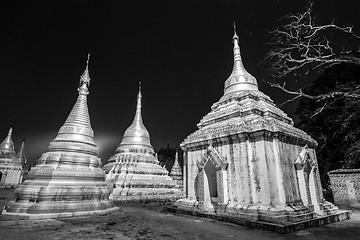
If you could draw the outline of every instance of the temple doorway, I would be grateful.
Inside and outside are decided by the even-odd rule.
[[[211,160],[208,160],[204,168],[205,173],[207,178],[207,186],[208,184],[209,193],[212,205],[213,204],[217,204],[218,200],[218,194],[217,177],[216,173],[217,171],[215,166]]]

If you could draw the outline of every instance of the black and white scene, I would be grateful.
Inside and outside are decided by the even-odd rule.
[[[320,0],[232,0],[182,1],[178,0],[128,1],[63,0],[45,1],[5,0],[0,2],[0,84],[0,240],[71,240],[90,239],[139,240],[254,240],[258,239],[295,240],[336,240],[359,239],[360,233],[360,34],[360,1]]]

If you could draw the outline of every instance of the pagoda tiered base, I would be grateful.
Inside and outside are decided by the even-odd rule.
[[[173,180],[167,175],[145,174],[129,174],[121,173],[116,176],[117,177],[113,191],[109,197],[109,198],[114,200],[115,203],[128,202],[132,202],[163,201],[173,201],[185,197],[182,191],[175,187],[175,181]],[[158,165],[159,169],[162,168]]]
[[[113,199],[115,203],[128,202],[166,201],[174,201],[184,197],[184,193],[180,189],[176,188],[176,183],[168,174],[167,170],[159,165],[157,159],[151,154],[145,154],[139,153],[135,154],[129,153],[118,153],[110,159],[111,162],[104,166],[105,171],[108,172],[106,180],[112,192],[108,198]],[[117,159],[116,162],[112,159]]]
[[[281,209],[279,208],[260,206],[243,206],[235,204],[218,204],[211,207],[207,206],[205,207],[202,202],[186,199],[180,199],[171,207],[167,207],[167,211],[180,214],[185,214],[215,219],[218,220],[261,229],[272,231],[279,233],[287,233],[301,230],[307,228],[321,226],[327,224],[350,219],[351,215],[349,211],[335,210],[330,214],[318,215],[303,206],[286,206]]]
[[[10,202],[5,206],[1,216],[7,219],[42,219],[91,216],[97,214],[101,215],[117,211],[119,207],[115,207],[113,202],[107,199],[110,193],[106,183],[102,180],[104,175],[102,169],[94,170],[89,170],[83,171],[77,170],[69,171],[55,170],[47,167],[43,168],[34,167],[34,171],[29,174],[31,179],[36,174],[36,179],[32,179],[26,181],[15,190],[15,200]],[[53,179],[47,179],[49,171],[52,171]],[[42,174],[43,178],[40,177]]]

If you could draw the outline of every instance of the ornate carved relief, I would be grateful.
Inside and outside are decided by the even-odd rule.
[[[204,168],[208,160],[210,160],[214,165],[217,170],[216,173],[216,178],[217,190],[219,202],[224,202],[224,195],[225,197],[224,190],[225,192],[224,186],[226,179],[224,179],[224,173],[227,169],[228,163],[225,158],[221,156],[217,150],[210,144],[207,149],[205,153],[203,158],[199,161],[197,163],[198,170],[198,174],[196,178],[198,193],[198,198],[200,201],[204,201],[204,177],[205,173]]]
[[[228,165],[228,163],[225,158],[221,156],[215,148],[213,148],[211,144],[210,144],[205,153],[204,156],[197,164],[199,171],[201,171],[204,167],[208,160],[212,161],[212,162],[216,168],[219,168],[226,169]]]
[[[295,162],[295,166],[296,170],[300,170],[303,169],[306,163],[309,163],[312,169],[315,170],[316,168],[316,162],[312,159],[308,150],[308,146],[306,144],[302,149],[298,155],[298,157]]]

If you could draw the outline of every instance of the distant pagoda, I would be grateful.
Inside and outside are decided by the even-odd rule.
[[[17,157],[22,166],[23,176],[22,182],[23,181],[27,179],[28,170],[27,159],[28,158],[26,158],[24,149],[25,147],[25,138],[22,142],[21,147],[17,155]]]
[[[25,165],[22,164],[22,160],[25,159],[19,156],[20,155],[25,157],[23,149],[25,144],[23,143],[18,155],[16,155],[14,144],[12,140],[12,127],[10,127],[7,137],[4,140],[0,145],[0,187],[7,188],[15,188],[22,182],[27,170]]]
[[[94,142],[93,131],[91,127],[87,104],[88,86],[89,88],[90,80],[87,63],[86,69],[80,79],[78,91],[79,92],[77,100],[64,124],[60,129],[56,137],[49,145],[49,150],[41,155],[36,164],[28,174],[28,179],[15,190],[16,199],[8,204],[1,214],[6,217],[18,219],[40,219],[85,216],[96,214],[104,214],[118,210],[108,199],[110,192],[104,180],[106,175],[101,168],[101,160],[97,156],[97,147]]]
[[[175,205],[177,210],[200,215],[208,214],[229,221],[248,223],[252,226],[263,227],[267,229],[276,228],[270,223],[276,223],[279,231],[289,231],[298,230],[307,226],[313,221],[314,226],[326,223],[316,216],[329,217],[327,223],[349,218],[348,212],[339,213],[337,208],[324,200],[320,180],[315,149],[318,143],[303,131],[293,126],[293,121],[283,111],[276,107],[272,100],[258,89],[256,78],[245,70],[240,53],[239,39],[234,28],[233,45],[234,63],[232,72],[224,84],[224,93],[220,100],[212,105],[210,112],[199,121],[198,130],[191,134],[180,144],[184,152],[184,189],[186,197],[177,201]]]
[[[178,152],[176,152],[175,156],[175,160],[170,172],[170,176],[176,183],[176,187],[179,188],[182,192],[183,188],[183,179],[182,170],[179,164],[178,159]]]
[[[107,173],[107,180],[109,185],[113,190],[111,197],[115,202],[138,201],[148,201],[171,200],[176,199],[182,196],[181,191],[175,187],[175,181],[168,175],[168,171],[160,166],[158,160],[155,155],[154,150],[150,142],[150,137],[148,132],[143,123],[141,112],[141,85],[139,85],[139,90],[137,98],[137,104],[135,116],[133,122],[127,129],[124,134],[121,142],[116,149],[116,154],[109,159],[108,164],[103,167]]]

